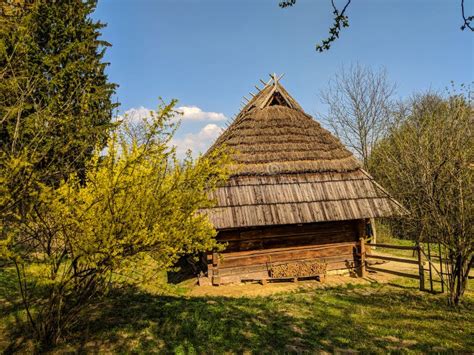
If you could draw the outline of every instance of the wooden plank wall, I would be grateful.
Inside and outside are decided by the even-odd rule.
[[[264,275],[272,264],[303,260],[315,260],[328,263],[328,270],[346,269],[355,265],[356,260],[355,253],[361,230],[360,226],[361,221],[351,221],[329,222],[299,225],[279,226],[240,230],[220,231],[216,239],[222,242],[228,243],[227,249],[219,255],[209,254],[208,261],[209,276],[216,277],[216,283],[222,283],[226,277],[233,280],[239,277],[248,277],[258,274]]]
[[[340,222],[316,223],[310,224],[267,227],[256,229],[221,231],[217,237],[218,241],[228,243],[225,253],[250,250],[256,250],[274,248],[281,248],[294,246],[311,245],[357,241],[358,228],[355,221],[342,221]]]

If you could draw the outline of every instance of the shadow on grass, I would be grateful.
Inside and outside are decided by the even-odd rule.
[[[314,290],[263,298],[187,297],[155,296],[130,289],[112,294],[90,314],[88,325],[78,330],[70,344],[75,351],[149,352],[154,351],[169,353],[213,353],[250,351],[257,353],[290,352],[355,350],[373,352],[399,351],[403,348],[418,351],[473,350],[473,344],[468,335],[463,336],[462,331],[472,326],[473,316],[460,312],[454,312],[447,308],[443,299],[431,297],[425,294],[409,293],[391,289],[391,293],[379,292],[373,287],[351,289],[343,288],[321,291]]]
[[[245,350],[252,350],[262,352],[274,352],[292,344],[298,347],[300,340],[298,331],[294,329],[292,317],[278,310],[273,304],[262,299],[231,299],[222,297],[202,298],[191,298],[164,296],[159,297],[130,291],[127,293],[115,294],[108,300],[112,302],[95,314],[96,320],[88,324],[87,334],[100,334],[92,343],[89,336],[83,338],[80,346],[81,350],[89,351],[91,347],[96,349],[107,348],[109,344],[118,352],[128,352],[132,350],[147,352],[159,350],[168,353],[180,352],[189,353],[226,352],[224,351],[241,352]]]
[[[131,288],[116,290],[107,297],[86,310],[85,321],[55,350],[59,352],[123,352],[206,353],[240,353],[248,351],[253,353],[316,352],[323,350],[331,353],[352,350],[375,353],[399,352],[406,350],[421,352],[474,352],[474,317],[472,296],[461,309],[453,310],[446,305],[445,297],[420,292],[408,285],[381,285],[374,282],[368,286],[349,285],[324,289],[309,289],[266,297],[248,298],[159,296]],[[25,342],[28,338],[24,325],[24,315],[18,300],[16,280],[11,270],[0,270],[1,325],[0,351],[25,351]]]
[[[26,342],[28,338],[28,331],[25,323],[23,307],[20,300],[19,287],[15,269],[11,267],[2,266],[4,267],[0,267],[0,334],[3,333],[4,335],[0,337],[0,352],[9,353],[14,353],[24,348]]]

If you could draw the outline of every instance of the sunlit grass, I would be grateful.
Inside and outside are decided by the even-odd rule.
[[[382,353],[403,351],[408,353],[431,352],[474,352],[474,316],[473,312],[474,300],[472,294],[468,294],[463,305],[457,309],[448,308],[444,295],[434,295],[417,291],[417,281],[407,280],[397,280],[389,284],[351,285],[319,289],[306,287],[290,293],[284,293],[266,297],[191,297],[186,295],[184,286],[177,290],[167,289],[166,295],[146,286],[140,289],[130,287],[112,292],[108,297],[90,308],[87,313],[87,320],[54,351],[61,352],[133,352],[198,353],[251,352],[258,353],[316,351],[336,352],[340,349],[349,349],[365,352]],[[1,341],[0,345],[3,349],[11,343],[9,330],[22,315],[21,309],[9,306],[2,309]],[[14,288],[13,273],[2,270],[0,274],[0,289],[9,294],[9,300],[2,299],[2,307],[13,301]]]

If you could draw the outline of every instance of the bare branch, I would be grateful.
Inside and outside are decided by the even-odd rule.
[[[385,71],[374,72],[369,68],[358,65],[351,66],[348,70],[342,69],[329,84],[327,89],[321,93],[322,102],[328,106],[329,112],[323,118],[333,131],[341,140],[346,145],[360,158],[366,168],[368,158],[373,147],[386,130],[392,108],[392,97],[395,91],[395,86],[389,82]]]
[[[474,27],[470,23],[474,20],[474,16],[468,16],[466,17],[465,11],[465,7],[464,0],[461,0],[461,9],[463,21],[464,21],[462,27],[461,25],[461,30],[465,30],[467,28],[471,30],[472,31],[474,31]]]
[[[333,9],[334,20],[333,24],[329,29],[329,37],[323,40],[322,40],[321,44],[316,45],[316,50],[319,52],[323,52],[330,49],[333,42],[339,38],[341,29],[349,26],[349,20],[346,11],[352,0],[347,0],[341,11],[335,4],[334,0],[331,0],[331,4]],[[467,28],[474,32],[474,27],[471,22],[474,21],[474,16],[467,16],[465,12],[465,0],[461,0],[461,9],[463,21],[461,28],[461,30],[465,30]],[[296,4],[296,0],[284,0],[279,2],[279,6],[282,8],[292,7]]]

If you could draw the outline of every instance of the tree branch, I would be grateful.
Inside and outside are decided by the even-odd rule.
[[[335,40],[339,38],[340,32],[342,28],[349,27],[348,15],[346,15],[346,11],[352,0],[347,0],[342,10],[338,9],[333,0],[331,0],[331,4],[333,8],[334,21],[333,25],[329,29],[329,37],[323,40],[320,44],[316,45],[316,50],[319,52],[323,52],[330,49],[331,45]],[[466,16],[464,0],[461,0],[461,9],[463,21],[461,28],[461,30],[465,30],[467,28],[474,32],[474,26],[471,21],[474,21],[474,16]],[[296,4],[296,0],[283,0],[279,2],[279,6],[282,8],[292,7]]]
[[[461,7],[462,17],[464,22],[462,26],[461,25],[461,30],[465,30],[467,28],[471,30],[472,31],[474,31],[474,27],[470,23],[474,20],[474,16],[470,16],[466,17],[465,11],[464,0],[461,0]]]

